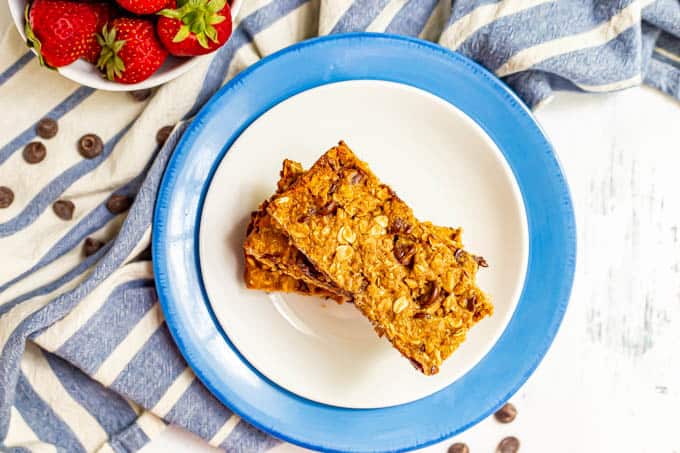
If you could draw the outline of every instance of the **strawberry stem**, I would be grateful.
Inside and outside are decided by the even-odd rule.
[[[118,52],[122,49],[125,44],[126,40],[116,40],[116,30],[113,26],[109,31],[108,25],[104,25],[101,34],[97,34],[97,40],[102,49],[96,66],[104,75],[107,79],[112,81],[122,76],[125,70],[125,65],[123,60],[118,56]]]
[[[174,37],[172,41],[176,43],[184,41],[192,32],[201,46],[205,48],[209,48],[208,39],[218,44],[217,30],[213,26],[227,20],[225,16],[218,14],[226,6],[226,0],[187,0],[183,5],[176,9],[162,9],[158,14],[168,18],[176,19],[182,22],[182,25]]]

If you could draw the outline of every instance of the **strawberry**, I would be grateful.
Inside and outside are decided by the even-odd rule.
[[[162,10],[158,13],[160,17],[157,23],[157,31],[161,41],[170,54],[177,56],[194,56],[209,53],[222,46],[230,37],[232,30],[231,12],[226,0],[187,0],[179,8]]]
[[[96,29],[96,33],[101,33],[106,24],[115,17],[116,11],[112,5],[108,3],[92,3],[93,8],[97,14],[98,18]],[[101,49],[101,47],[98,42],[95,35],[91,41],[82,58],[93,64],[97,63]]]
[[[171,7],[175,0],[167,1],[169,0],[116,0],[119,6],[132,13],[140,15],[151,14],[156,13],[165,8]]]
[[[98,15],[93,5],[65,0],[36,0],[28,4],[25,11],[26,21],[25,31],[29,46],[33,47],[38,54],[40,63],[46,66],[55,68],[71,64],[84,54],[95,38],[97,27]]]
[[[154,25],[152,21],[146,19],[121,17],[115,19],[108,25],[104,26],[102,33],[96,37],[102,48],[97,66],[103,73],[107,79],[126,84],[131,84],[143,81],[153,74],[157,69],[161,67],[167,56],[167,52],[162,46],[155,34]]]

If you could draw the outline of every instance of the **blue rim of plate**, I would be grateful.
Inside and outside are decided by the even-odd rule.
[[[156,202],[152,239],[154,272],[160,301],[169,328],[183,356],[207,388],[245,421],[279,438],[308,448],[327,451],[401,451],[424,447],[454,435],[483,420],[515,393],[539,364],[556,335],[568,303],[576,259],[576,236],[573,208],[567,184],[553,148],[527,108],[509,88],[481,66],[460,55],[425,41],[385,34],[357,33],[322,37],[289,47],[264,59],[245,70],[216,93],[187,128],[167,166]],[[448,387],[428,397],[402,405],[378,409],[349,409],[325,405],[297,396],[265,378],[246,361],[228,339],[213,314],[202,281],[198,253],[198,238],[203,201],[214,173],[225,154],[244,129],[273,106],[298,93],[321,85],[348,80],[385,80],[409,85],[429,92],[456,106],[477,122],[496,143],[515,174],[525,205],[529,231],[529,261],[522,295],[507,328],[489,353],[471,370]]]

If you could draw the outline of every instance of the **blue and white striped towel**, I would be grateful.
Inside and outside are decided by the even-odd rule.
[[[680,3],[676,0],[506,0],[347,0],[246,0],[231,43],[184,76],[157,90],[150,100],[140,103],[127,94],[102,92],[78,86],[54,73],[40,68],[11,25],[7,8],[0,5],[0,183],[14,192],[14,203],[0,211],[0,447],[12,451],[135,451],[172,422],[231,452],[263,451],[277,442],[242,422],[207,392],[179,355],[168,332],[156,298],[148,254],[152,209],[159,180],[178,136],[204,102],[231,77],[266,54],[315,35],[366,30],[420,36],[466,54],[500,75],[532,107],[550,98],[554,89],[600,92],[620,89],[645,83],[680,98]],[[23,147],[36,139],[35,124],[42,116],[59,120],[59,135],[44,142],[48,155],[40,164],[28,165],[21,156]],[[95,159],[84,160],[75,149],[77,138],[93,131],[105,141],[104,152]],[[130,212],[116,215],[106,209],[106,200],[114,193],[136,196]],[[74,217],[66,222],[55,215],[51,205],[59,199],[75,203]],[[90,236],[107,243],[97,254],[84,258],[83,241]],[[164,147],[156,146],[155,132],[164,125],[178,125]]]

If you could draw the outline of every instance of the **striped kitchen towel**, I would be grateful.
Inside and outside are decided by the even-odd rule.
[[[278,441],[248,426],[212,397],[196,378],[173,345],[157,301],[148,249],[155,196],[167,160],[178,138],[194,114],[219,87],[244,68],[278,49],[317,35],[365,30],[418,36],[466,54],[502,77],[532,108],[549,99],[555,89],[597,92],[616,90],[644,83],[680,98],[680,3],[676,0],[402,0],[246,0],[231,42],[184,76],[155,91],[149,99],[78,86],[55,73],[40,68],[11,25],[5,2],[0,7],[0,449],[24,451],[136,451],[172,422],[231,452],[256,452],[268,449]],[[78,140],[87,133],[102,138],[101,154],[86,160],[78,151]],[[38,138],[53,134],[55,125],[37,122],[46,117],[57,121],[59,131],[51,138]]]

